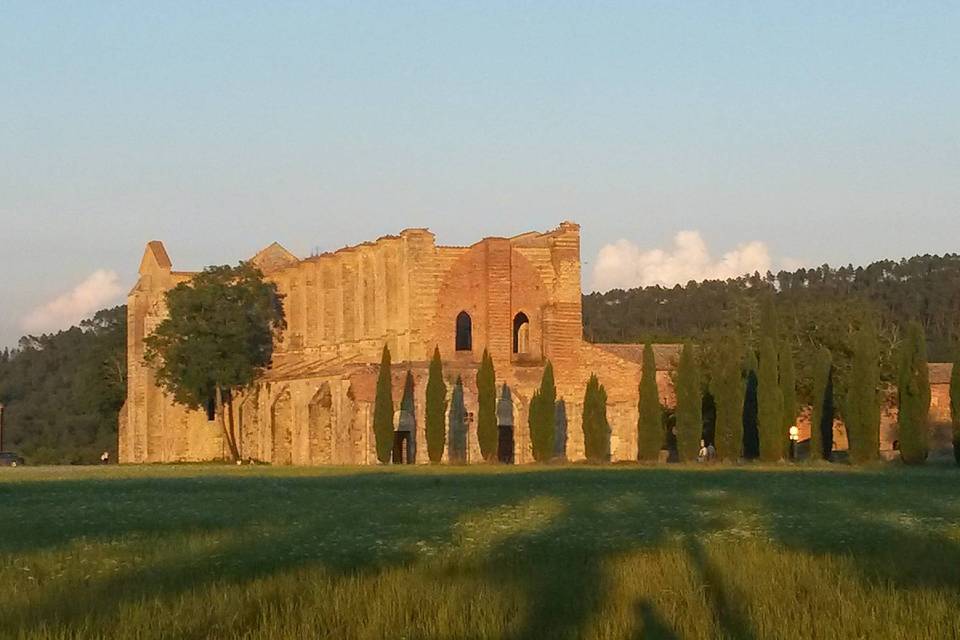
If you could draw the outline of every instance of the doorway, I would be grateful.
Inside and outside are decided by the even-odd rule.
[[[397,464],[410,464],[413,462],[410,450],[411,435],[410,431],[395,431],[392,456],[392,463]]]
[[[505,464],[514,464],[514,427],[511,425],[498,425],[498,445],[497,454],[499,462]]]

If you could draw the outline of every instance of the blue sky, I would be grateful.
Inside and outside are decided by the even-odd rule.
[[[119,300],[132,282],[145,241],[161,238],[180,269],[237,261],[276,239],[301,256],[412,227],[429,226],[443,243],[467,244],[481,237],[550,228],[566,218],[582,223],[585,289],[726,274],[741,267],[860,262],[881,258],[960,250],[960,3],[516,3],[6,2],[0,4],[0,344],[12,344],[23,332],[53,329],[90,307]]]

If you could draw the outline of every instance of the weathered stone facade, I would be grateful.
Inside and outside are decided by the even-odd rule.
[[[440,347],[448,389],[462,375],[468,419],[468,461],[480,460],[476,436],[476,373],[483,350],[488,349],[495,363],[498,387],[509,384],[514,426],[515,462],[532,460],[526,416],[529,399],[539,383],[547,358],[554,364],[558,394],[566,406],[568,459],[582,459],[581,403],[587,378],[595,371],[608,390],[613,459],[635,459],[636,445],[637,393],[640,374],[639,354],[617,345],[593,345],[582,341],[580,249],[579,226],[565,222],[553,231],[505,238],[487,238],[469,247],[438,246],[428,229],[412,229],[368,243],[301,260],[274,243],[252,259],[283,294],[288,327],[275,346],[273,366],[244,397],[235,402],[242,457],[280,464],[369,464],[376,461],[371,418],[380,349],[388,344],[393,358],[394,402],[398,408],[407,370],[415,380],[413,436],[419,462],[427,461],[423,414],[428,361],[436,345]],[[175,404],[156,386],[152,372],[143,362],[143,340],[165,316],[164,293],[192,274],[175,271],[162,243],[150,242],[141,263],[139,280],[128,298],[129,391],[120,427],[121,462],[191,461],[224,458],[227,452],[218,427],[204,411],[191,411]],[[669,369],[676,350],[667,348],[657,355],[664,400],[670,401]]]
[[[587,378],[595,372],[607,390],[612,460],[636,460],[638,387],[641,375],[641,345],[588,344],[582,340],[580,249],[579,226],[565,222],[553,231],[505,238],[487,238],[469,247],[438,246],[428,229],[412,229],[368,243],[301,260],[275,243],[251,258],[283,294],[288,327],[275,346],[273,366],[245,395],[234,402],[242,458],[278,464],[375,464],[372,410],[381,349],[388,344],[393,358],[393,391],[398,430],[412,429],[406,448],[418,452],[416,462],[427,462],[423,424],[428,361],[436,345],[441,351],[448,391],[458,376],[463,378],[468,430],[467,461],[481,460],[476,437],[476,374],[484,347],[494,359],[498,389],[507,383],[510,399],[498,409],[501,424],[512,425],[514,462],[532,461],[527,418],[528,403],[541,378],[547,358],[554,364],[558,396],[566,416],[566,457],[571,460],[583,459],[582,402]],[[192,411],[177,405],[156,385],[153,373],[143,360],[143,340],[165,316],[165,292],[193,275],[175,270],[161,242],[148,243],[135,286],[128,297],[128,398],[120,416],[119,455],[121,462],[203,461],[228,457],[219,426],[205,411]],[[665,406],[675,405],[671,377],[678,355],[677,345],[656,346],[657,383]],[[932,418],[941,423],[946,406],[943,365],[930,365],[933,394]],[[407,370],[414,378],[414,410],[401,416],[399,410]],[[887,407],[881,429],[881,449],[892,448],[895,418]],[[836,423],[836,447],[845,448],[844,429]],[[809,433],[808,418],[798,420],[804,439]]]

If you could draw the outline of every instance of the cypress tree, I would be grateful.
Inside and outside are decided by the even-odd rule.
[[[377,457],[380,462],[385,464],[390,461],[393,445],[393,433],[394,429],[393,420],[394,408],[392,396],[391,367],[391,358],[388,346],[384,344],[376,389],[373,424],[376,446]]]
[[[757,396],[758,406],[758,429],[760,436],[760,459],[766,462],[775,462],[781,459],[783,455],[783,402],[782,391],[779,384],[777,353],[772,337],[764,337],[761,341]]]
[[[584,435],[584,441],[585,455],[588,461],[595,463],[610,461],[610,429],[606,415],[606,408],[607,394],[596,375],[592,374],[586,387],[583,405],[582,428]]]
[[[790,440],[789,436],[790,428],[796,426],[798,410],[797,405],[796,374],[793,352],[789,342],[785,341],[781,346],[779,371],[780,379],[781,396],[783,401],[783,425],[781,429],[781,441],[783,448],[782,455],[785,459],[789,457]]]
[[[663,410],[660,402],[656,378],[655,356],[651,343],[647,342],[644,348],[643,355],[638,409],[639,413],[638,422],[638,459],[642,461],[657,461],[664,441],[663,420]]]
[[[905,338],[901,346],[898,379],[898,416],[900,451],[903,462],[907,464],[921,464],[926,460],[928,453],[928,417],[931,397],[925,337],[922,327],[917,322],[911,322],[908,327]]]
[[[681,462],[691,462],[697,460],[703,428],[701,385],[699,367],[693,352],[693,346],[689,341],[684,343],[679,360],[676,378],[676,394],[677,398],[676,415],[677,447],[678,457]]]
[[[725,337],[721,342],[718,349],[711,380],[711,394],[714,400],[715,414],[715,434],[714,443],[719,460],[737,461],[741,454],[743,434],[744,391],[745,387],[742,363],[742,347],[737,336],[732,334]]]
[[[449,416],[450,440],[448,458],[451,463],[465,463],[467,459],[467,438],[466,411],[464,400],[462,377],[458,376],[453,388]]]
[[[960,354],[959,354],[953,365],[950,382],[950,399],[953,439],[953,444],[955,460],[960,466]]]
[[[810,427],[810,442],[809,446],[810,456],[812,460],[830,459],[832,448],[832,432],[834,411],[833,390],[832,378],[833,374],[832,354],[827,347],[823,346],[818,350],[814,372],[812,409]]]
[[[741,427],[742,441],[742,457],[746,459],[754,459],[760,456],[760,441],[758,407],[758,372],[759,366],[755,352],[748,347],[743,358],[743,364],[742,375],[744,383],[741,402],[742,410],[742,423]]]
[[[540,388],[534,393],[530,403],[529,414],[529,426],[533,457],[538,462],[547,462],[552,458],[554,451],[556,404],[556,391],[552,364],[547,360],[543,375]]]
[[[425,408],[425,428],[429,461],[436,463],[441,462],[446,436],[445,416],[447,407],[446,394],[446,385],[443,379],[442,363],[439,348],[435,346],[435,351],[429,366]]]
[[[844,418],[847,429],[851,462],[861,464],[877,458],[879,446],[880,400],[878,393],[880,381],[879,348],[875,330],[871,323],[867,323],[855,333],[853,359],[848,388],[844,404]]]
[[[567,430],[568,425],[565,402],[561,399],[556,402],[555,413],[555,419],[556,433],[554,441],[554,458],[561,460],[566,460]]]
[[[487,350],[484,349],[480,367],[476,379],[478,392],[477,437],[482,457],[488,461],[496,461],[498,438],[496,408],[497,404],[495,374],[493,362]]]

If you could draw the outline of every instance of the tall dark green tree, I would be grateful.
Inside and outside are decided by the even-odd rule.
[[[746,459],[754,459],[760,456],[759,405],[758,399],[759,379],[759,365],[756,354],[753,349],[748,347],[743,358],[743,367],[742,372],[744,397],[741,403],[742,409],[742,457]]]
[[[373,427],[375,437],[377,457],[380,462],[385,464],[390,462],[393,445],[394,422],[393,424],[394,408],[392,393],[391,357],[388,346],[384,344],[377,382],[374,408]]]
[[[446,392],[446,385],[443,379],[443,373],[441,357],[438,346],[436,347],[429,366],[425,403],[425,429],[429,461],[433,463],[439,463],[442,459],[446,436],[445,416],[447,407]]]
[[[647,342],[644,348],[642,363],[642,376],[639,389],[638,418],[638,459],[642,461],[657,461],[664,441],[663,414],[663,409],[660,401],[656,377],[655,355],[651,343]]]
[[[529,408],[529,426],[533,457],[538,462],[547,462],[553,457],[556,428],[555,422],[556,416],[556,390],[552,365],[548,360],[545,366],[540,387],[533,395]]]
[[[485,348],[476,379],[478,394],[477,437],[481,455],[487,461],[495,461],[497,457],[498,436],[496,411],[497,403],[495,374],[493,360]]]
[[[766,462],[776,462],[783,458],[783,395],[779,383],[777,351],[772,338],[764,337],[761,341],[761,346],[758,379],[758,427],[760,435],[760,459]]]
[[[959,353],[953,364],[950,382],[950,399],[953,439],[954,456],[958,465],[960,465],[960,355]]]
[[[813,393],[809,447],[811,460],[830,459],[833,445],[833,428],[834,410],[833,387],[832,381],[833,371],[832,354],[827,347],[821,346],[817,353],[816,366],[814,372]]]
[[[925,338],[923,329],[918,323],[914,322],[909,324],[900,349],[899,359],[900,363],[898,379],[898,416],[901,459],[907,464],[922,464],[927,458],[929,449],[928,436],[928,418],[931,396]]]
[[[796,426],[798,413],[797,398],[796,372],[792,347],[790,341],[784,341],[781,346],[779,359],[780,363],[779,371],[780,379],[781,396],[783,401],[783,424],[781,430],[782,458],[788,458],[790,445],[789,434],[791,427]]]
[[[677,399],[676,414],[677,451],[680,462],[690,462],[697,460],[703,428],[702,406],[703,402],[699,367],[695,357],[692,343],[688,341],[683,344],[676,375],[676,393]]]
[[[566,460],[567,452],[567,434],[568,422],[565,401],[562,399],[556,402],[555,413],[555,423],[556,427],[554,443],[554,458],[558,460]]]
[[[583,404],[582,425],[584,440],[585,455],[588,461],[595,463],[607,462],[610,458],[610,428],[606,414],[607,395],[604,387],[600,384],[596,375],[592,374],[586,387]]]
[[[467,414],[464,402],[464,398],[462,378],[458,375],[453,388],[449,414],[449,420],[450,440],[448,458],[451,463],[457,463],[461,464],[467,462],[467,424],[466,420]]]
[[[246,389],[264,372],[272,357],[274,336],[285,328],[283,305],[275,284],[266,281],[260,271],[250,263],[240,263],[237,267],[223,266],[210,267],[166,292],[166,301],[169,314],[145,340],[145,359],[155,369],[158,383],[180,404],[195,409],[205,406],[213,399],[225,441],[233,458],[240,458],[233,406],[233,397]]]
[[[880,378],[880,360],[879,347],[875,329],[870,322],[866,322],[854,335],[854,350],[844,406],[843,413],[848,435],[850,460],[857,465],[877,459],[879,446],[880,400],[879,392]]]
[[[720,341],[711,373],[711,394],[714,400],[715,414],[715,446],[719,460],[736,462],[741,455],[743,436],[744,389],[745,387],[742,363],[742,345],[735,334],[730,334]]]

